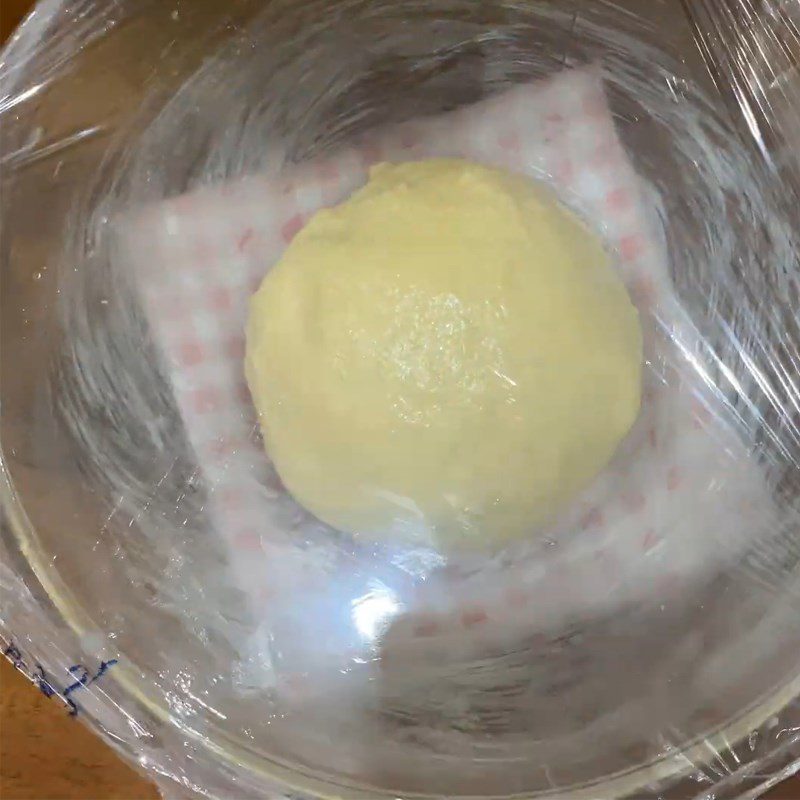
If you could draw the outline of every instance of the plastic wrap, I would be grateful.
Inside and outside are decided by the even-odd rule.
[[[747,797],[796,770],[800,754],[800,289],[797,230],[800,3],[663,1],[649,3],[241,2],[229,4],[43,2],[8,43],[0,59],[3,520],[0,633],[6,655],[67,713],[87,720],[158,781],[166,795],[344,797],[408,796]],[[610,466],[556,522],[525,541],[470,551],[352,539],[315,519],[288,496],[264,453],[242,383],[241,342],[248,296],[310,213],[344,198],[364,181],[368,163],[458,155],[545,181],[607,240],[637,306],[645,333],[644,399],[640,417]]]

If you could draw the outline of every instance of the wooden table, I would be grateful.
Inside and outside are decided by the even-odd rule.
[[[38,691],[4,659],[0,657],[0,798],[6,800],[156,800],[158,793],[152,784],[126,764],[107,746],[79,722],[65,714],[62,705],[51,702]],[[0,41],[6,37],[31,4],[31,0],[0,0]],[[800,800],[800,778],[796,778],[768,794],[769,800]]]
[[[131,768],[81,723],[67,714],[63,705],[45,697],[5,660],[1,658],[0,669],[0,797],[4,800],[156,800],[159,796],[154,786]]]

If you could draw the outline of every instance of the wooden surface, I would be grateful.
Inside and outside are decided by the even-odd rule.
[[[32,5],[31,0],[3,0],[0,3],[0,40],[4,41],[14,27]]]
[[[42,694],[5,659],[0,656],[0,799],[5,800],[156,800],[159,796],[154,786],[127,765],[108,747],[75,718],[69,716],[63,704]]]
[[[154,786],[120,760],[118,756],[79,722],[67,715],[63,705],[47,698],[35,688],[4,659],[0,656],[0,800],[154,800],[159,797]],[[0,0],[0,40],[6,37],[30,5],[30,0]],[[800,800],[800,777],[784,784],[769,795],[770,800]]]

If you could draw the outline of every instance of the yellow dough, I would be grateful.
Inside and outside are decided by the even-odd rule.
[[[640,405],[642,344],[639,317],[601,242],[545,186],[521,177],[457,159],[374,166],[368,184],[339,206],[318,212],[298,234],[252,299],[247,334],[246,372],[270,456],[290,493],[322,521],[368,540],[419,540],[443,546],[488,543],[534,533],[605,466],[634,421]]]

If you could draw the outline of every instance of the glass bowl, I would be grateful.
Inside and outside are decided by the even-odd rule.
[[[776,116],[751,123],[737,81],[705,44],[703,4],[508,2],[281,2],[43,3],[4,51],[2,66],[2,483],[8,599],[5,633],[34,642],[64,677],[75,660],[116,662],[83,703],[102,730],[156,777],[178,781],[184,791],[242,797],[280,791],[315,797],[622,797],[647,791],[681,799],[714,787],[720,798],[757,784],[752,767],[775,774],[796,756],[800,652],[800,575],[797,264],[783,259],[792,250],[791,147]],[[374,588],[392,583],[368,554],[348,574],[331,572],[317,593],[286,589],[281,614],[265,626],[247,605],[207,514],[208,493],[174,400],[166,366],[115,244],[114,221],[150,203],[260,172],[273,160],[299,163],[336,149],[376,128],[456,109],[513,86],[583,64],[601,68],[618,132],[634,167],[653,192],[680,306],[708,344],[707,353],[683,353],[710,390],[715,413],[730,415],[752,459],[768,473],[780,516],[675,597],[651,596],[534,631],[524,624],[495,630],[479,643],[435,635],[407,653],[392,638],[402,634],[404,607]],[[742,184],[726,184],[709,158],[709,144],[742,169]],[[303,529],[309,553],[336,532]],[[432,567],[417,561],[411,578],[424,582]],[[725,530],[707,531],[724,551]],[[770,96],[777,116],[783,95]]]

